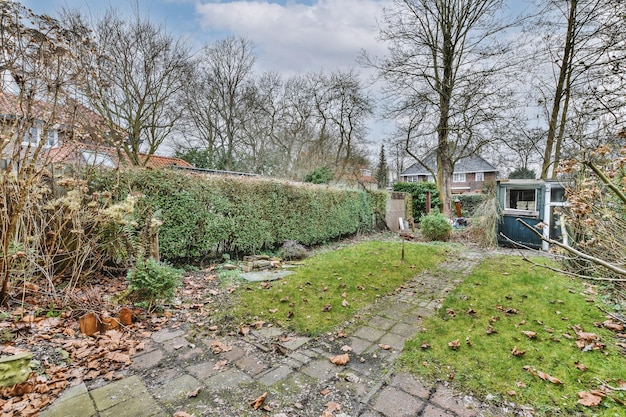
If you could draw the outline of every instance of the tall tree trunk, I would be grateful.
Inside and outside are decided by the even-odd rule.
[[[571,56],[573,52],[576,22],[576,18],[577,0],[571,0],[565,43],[563,54],[563,58],[556,87],[552,109],[550,116],[548,131],[541,172],[541,179],[547,180],[550,168],[553,164],[553,158],[552,158],[556,134],[559,122],[559,116],[564,95],[564,90],[569,88],[565,82],[570,79],[568,75],[571,71]],[[560,159],[560,156],[555,155],[555,159]]]

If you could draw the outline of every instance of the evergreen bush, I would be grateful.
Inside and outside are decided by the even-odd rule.
[[[450,237],[452,228],[450,223],[443,214],[434,212],[421,218],[420,227],[422,235],[427,241],[447,241]]]
[[[131,293],[138,299],[140,303],[145,303],[149,311],[152,310],[158,302],[169,302],[173,298],[175,288],[180,285],[182,273],[181,271],[165,263],[159,262],[151,258],[144,260],[138,260],[134,268],[130,269],[127,274],[127,279]]]

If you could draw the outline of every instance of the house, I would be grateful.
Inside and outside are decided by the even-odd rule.
[[[455,164],[452,181],[452,192],[457,194],[469,192],[482,192],[486,184],[491,183],[495,183],[498,171],[495,167],[479,156],[475,155],[462,158]],[[400,174],[400,182],[434,182],[435,180],[431,172],[426,166],[431,167],[432,171],[436,173],[437,167],[436,157],[435,153],[430,153],[424,160],[425,166],[417,162],[412,165]]]
[[[14,136],[16,131],[22,138],[21,142],[18,137],[11,140],[10,146],[1,147],[0,169],[7,169],[10,163],[17,164],[37,151],[37,158],[46,164],[84,166],[95,166],[101,168],[113,168],[129,163],[127,156],[107,144],[106,135],[111,129],[102,117],[78,102],[69,100],[53,105],[40,100],[33,100],[28,103],[21,101],[18,95],[0,90],[0,120],[1,132],[7,136]],[[189,168],[194,167],[183,159],[152,155],[139,154],[139,160],[149,168],[161,168],[175,166]],[[17,145],[22,149],[15,149]]]

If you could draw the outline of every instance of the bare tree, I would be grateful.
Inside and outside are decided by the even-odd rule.
[[[190,78],[191,72],[188,49],[180,39],[175,39],[163,28],[139,16],[137,11],[133,19],[126,20],[110,9],[95,26],[96,51],[85,58],[85,71],[91,75],[84,91],[94,109],[109,122],[110,139],[129,160],[134,165],[145,165],[148,159],[139,157],[140,152],[152,156],[172,132],[182,116],[182,109],[180,93]]]
[[[545,40],[545,63],[552,63],[554,80],[537,79],[545,84],[540,88],[545,98],[548,125],[540,178],[556,178],[559,162],[567,152],[568,140],[572,145],[581,142],[575,138],[585,136],[594,130],[595,120],[615,111],[615,106],[608,100],[609,96],[615,97],[616,77],[615,71],[624,57],[616,49],[623,48],[623,41],[620,37],[623,27],[620,9],[625,8],[622,3],[609,0],[569,0],[542,2],[538,20],[534,21],[534,28],[545,28],[541,34],[541,39]],[[581,117],[592,123],[581,124]],[[576,151],[576,146],[571,151],[570,155],[574,155]],[[606,132],[605,137],[614,136]]]
[[[247,110],[245,96],[251,92],[250,88],[253,81],[253,67],[256,60],[253,43],[243,38],[228,37],[205,47],[202,54],[196,62],[198,69],[193,81],[187,88],[187,107],[194,129],[193,134],[200,145],[214,155],[215,167],[228,170],[235,168],[237,148],[241,146],[241,139],[245,132],[246,120],[249,115]]]
[[[393,7],[385,12],[384,25],[380,30],[380,39],[388,43],[388,55],[380,61],[364,57],[363,62],[378,69],[380,77],[387,82],[387,94],[389,98],[389,115],[400,121],[400,132],[405,138],[405,149],[416,161],[423,162],[424,151],[436,152],[437,166],[431,168],[434,172],[444,213],[450,215],[452,173],[456,161],[477,151],[492,139],[489,134],[497,120],[503,120],[506,113],[504,97],[508,92],[502,73],[511,64],[501,59],[507,47],[498,41],[505,26],[497,19],[502,0],[394,0]]]

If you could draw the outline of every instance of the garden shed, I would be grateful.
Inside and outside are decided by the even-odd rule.
[[[520,179],[513,180],[501,180],[497,182],[496,194],[501,211],[498,229],[498,240],[499,244],[508,246],[517,244],[536,249],[548,250],[548,244],[516,219],[520,219],[531,226],[535,226],[541,223],[543,236],[560,241],[565,236],[563,223],[556,209],[565,205],[565,187],[560,181],[551,181]]]

